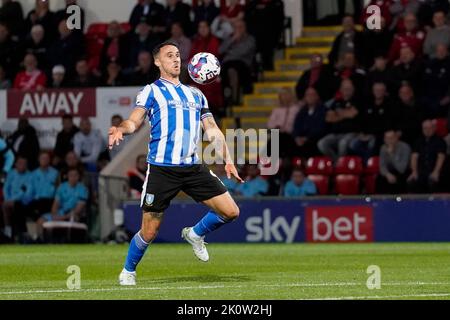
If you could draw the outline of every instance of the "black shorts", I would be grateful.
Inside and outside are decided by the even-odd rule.
[[[199,164],[183,167],[160,166],[149,164],[141,198],[141,208],[146,212],[164,212],[169,206],[171,201],[181,190],[191,197],[197,202],[201,202],[222,194],[226,193],[227,189],[219,178],[204,164]]]

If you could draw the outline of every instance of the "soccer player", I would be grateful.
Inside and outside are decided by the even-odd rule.
[[[150,243],[154,240],[160,227],[164,212],[169,206],[172,199],[182,190],[196,201],[204,204],[210,208],[206,215],[194,226],[184,228],[181,233],[183,239],[192,245],[195,256],[206,263],[210,258],[204,242],[205,235],[236,219],[240,213],[238,207],[219,178],[203,164],[200,163],[197,153],[197,144],[201,136],[200,122],[209,140],[216,140],[222,147],[218,152],[225,161],[225,168],[228,178],[232,176],[243,183],[232,161],[222,133],[217,126],[209,109],[207,100],[200,90],[182,84],[179,79],[181,67],[180,53],[177,44],[168,41],[160,44],[153,50],[154,63],[159,68],[161,77],[153,83],[144,87],[137,96],[136,106],[128,118],[118,126],[109,128],[109,148],[119,144],[124,135],[132,134],[138,129],[147,115],[151,126],[148,158],[147,156],[148,168],[141,198],[141,206],[143,213],[141,230],[131,240],[124,267],[119,277],[119,284],[124,285],[136,285],[136,268]]]

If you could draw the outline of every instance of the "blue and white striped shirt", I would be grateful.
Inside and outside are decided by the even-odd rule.
[[[149,148],[147,162],[154,165],[171,166],[185,166],[199,163],[199,158],[197,154],[197,148],[201,135],[200,120],[213,115],[209,111],[207,99],[199,89],[181,84],[176,85],[169,81],[161,78],[151,84],[144,87],[137,96],[136,103],[136,107],[145,108],[151,125]]]

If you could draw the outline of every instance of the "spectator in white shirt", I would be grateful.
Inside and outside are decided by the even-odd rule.
[[[104,141],[99,130],[93,130],[89,118],[82,118],[80,122],[80,131],[74,135],[74,151],[86,168],[86,170],[91,172],[95,172],[97,168],[96,167],[97,160],[102,150],[106,148]]]

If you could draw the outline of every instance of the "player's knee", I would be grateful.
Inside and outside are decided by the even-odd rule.
[[[227,210],[226,210],[225,214],[227,219],[231,221],[235,220],[239,217],[240,211],[239,207],[236,205],[234,205],[234,206]]]
[[[142,229],[141,230],[141,235],[144,241],[148,243],[152,242],[156,237],[158,232],[159,231],[153,228],[144,228]]]

